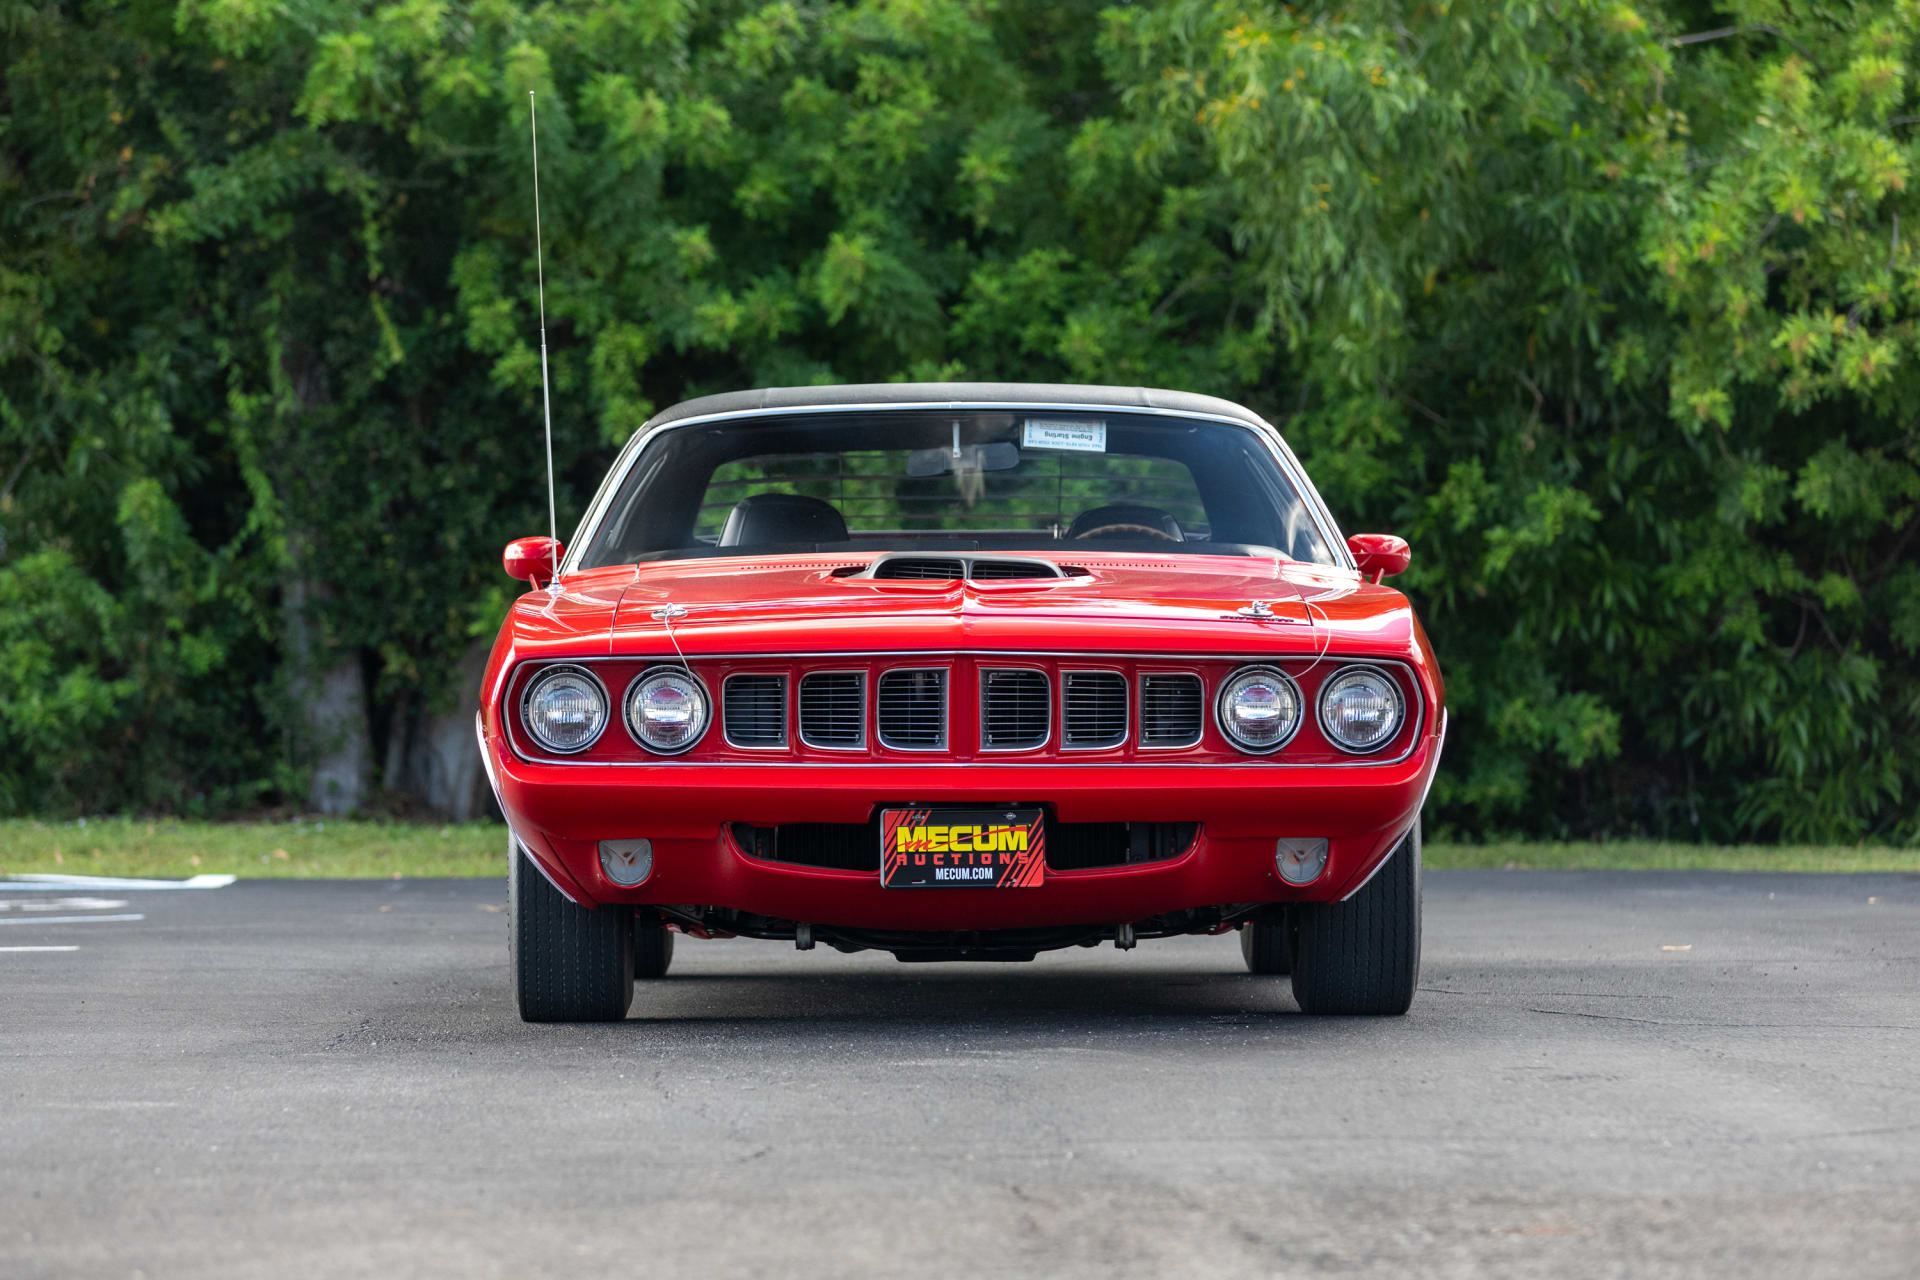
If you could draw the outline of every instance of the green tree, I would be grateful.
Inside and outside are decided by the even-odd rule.
[[[459,786],[419,763],[464,736],[473,659],[507,601],[498,544],[544,525],[526,91],[539,92],[556,442],[563,513],[578,511],[614,448],[657,406],[743,385],[962,376],[1169,384],[1244,399],[1283,426],[1348,526],[1400,530],[1417,548],[1408,584],[1444,657],[1454,721],[1436,816],[1458,830],[1917,839],[1920,601],[1913,157],[1914,7],[1573,3],[1018,5],[972,0],[761,3],[257,0],[134,0],[0,8],[0,608],[0,804],[12,808],[359,803],[377,781],[457,806]]]
[[[1643,830],[1818,839],[1920,836],[1912,805],[1919,704],[1912,597],[1920,451],[1914,396],[1912,257],[1897,233],[1908,196],[1913,5],[1804,14],[1788,7],[1513,3],[1289,9],[1183,5],[1117,15],[1109,44],[1134,72],[1125,101],[1157,114],[1160,152],[1207,148],[1233,211],[1233,236],[1300,379],[1289,431],[1343,513],[1410,533],[1420,553],[1408,581],[1444,654],[1458,718],[1437,800],[1455,822],[1562,833]]]

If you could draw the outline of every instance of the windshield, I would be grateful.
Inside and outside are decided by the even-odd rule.
[[[1338,563],[1265,441],[1249,427],[1187,419],[1122,413],[918,409],[745,418],[667,429],[645,444],[606,505],[578,567],[700,556],[929,549],[1058,550],[1068,545],[1105,551],[1279,556],[1322,564]]]

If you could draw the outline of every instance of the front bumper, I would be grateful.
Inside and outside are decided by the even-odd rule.
[[[627,903],[722,907],[778,919],[857,928],[908,930],[1002,929],[1131,922],[1174,911],[1231,904],[1340,900],[1364,884],[1416,818],[1438,762],[1445,721],[1403,762],[1382,766],[961,764],[703,765],[676,763],[624,768],[526,763],[481,731],[481,749],[501,807],[517,837],[557,888],[584,905]],[[739,850],[728,831],[729,824],[865,823],[877,807],[1045,805],[1062,822],[1198,822],[1201,833],[1187,853],[1163,863],[1047,873],[1043,884],[1033,889],[882,889],[876,875],[761,861]],[[1327,869],[1313,885],[1290,887],[1275,872],[1274,839],[1281,836],[1326,837],[1331,842]],[[601,873],[597,841],[638,837],[652,840],[655,866],[649,879],[635,888],[616,887]]]

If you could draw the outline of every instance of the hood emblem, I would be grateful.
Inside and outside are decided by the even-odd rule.
[[[651,616],[654,620],[671,621],[686,616],[688,610],[683,606],[676,604],[670,604],[662,608],[652,611]]]

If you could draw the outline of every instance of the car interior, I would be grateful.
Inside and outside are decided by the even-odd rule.
[[[805,544],[816,546],[854,541],[841,512],[832,503],[817,498],[785,492],[770,492],[751,495],[734,504],[714,545],[723,548],[766,548]],[[1072,520],[1065,533],[1066,540],[1081,541],[1145,538],[1172,543],[1187,541],[1182,526],[1173,514],[1157,507],[1136,503],[1111,503],[1084,510]]]

